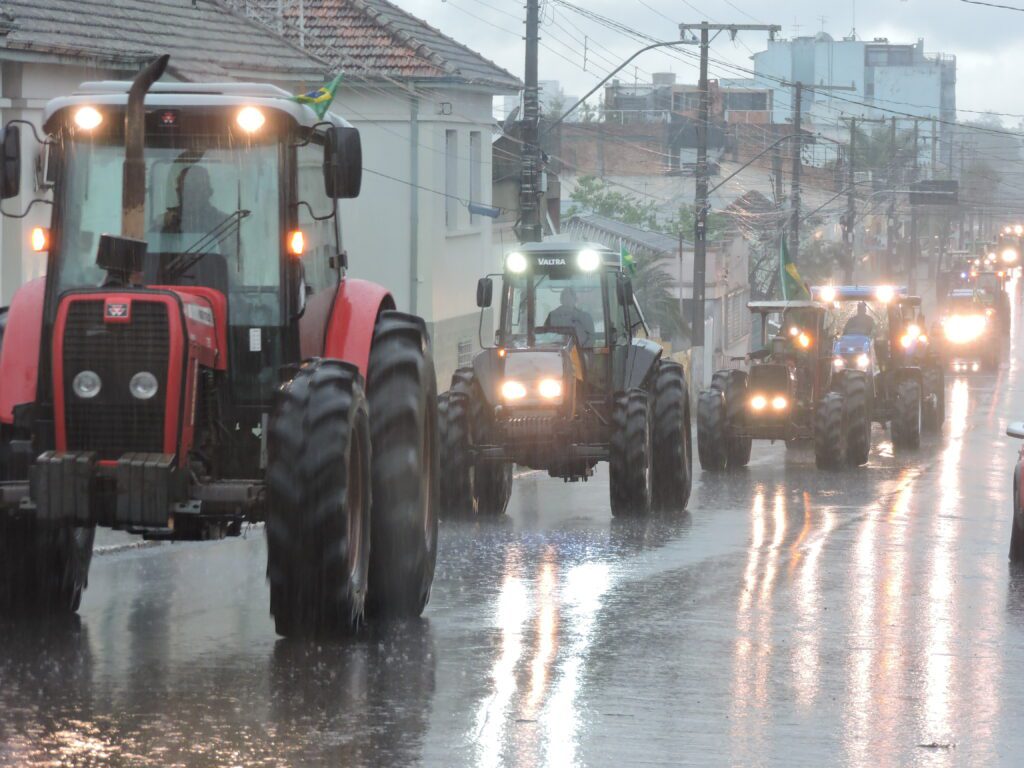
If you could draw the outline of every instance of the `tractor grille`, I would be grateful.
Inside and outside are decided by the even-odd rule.
[[[130,323],[104,323],[104,301],[79,300],[71,302],[64,331],[64,379],[65,421],[68,449],[96,451],[100,459],[116,459],[128,452],[162,452],[163,448],[169,349],[169,323],[167,306],[161,303],[136,300],[132,302]],[[129,381],[139,371],[150,371],[160,384],[156,396],[144,401],[134,398],[129,392]],[[99,394],[92,399],[82,399],[73,393],[72,384],[74,377],[82,370],[92,370],[100,376],[102,384]]]

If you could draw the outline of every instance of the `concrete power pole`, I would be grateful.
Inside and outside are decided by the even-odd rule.
[[[790,243],[789,250],[790,258],[795,259],[799,258],[800,230],[801,193],[802,147],[802,100],[803,86],[801,82],[794,83],[793,115],[792,120],[795,138],[793,142],[792,175]]]
[[[709,50],[711,39],[710,32],[728,31],[733,39],[739,31],[766,31],[772,36],[781,31],[781,25],[714,24],[704,21],[699,24],[680,24],[680,33],[683,40],[689,32],[699,30],[700,42],[699,114],[697,128],[697,151],[693,283],[693,302],[691,320],[692,349],[691,356],[693,370],[690,377],[700,389],[705,385],[706,379],[703,363],[705,340],[706,267],[707,250],[706,228],[709,205],[709,191],[708,139],[710,104],[708,73]]]
[[[540,208],[542,158],[539,143],[539,96],[538,73],[539,25],[539,0],[527,0],[526,38],[524,80],[523,119],[521,123],[522,157],[521,163],[520,220],[519,236],[522,242],[540,242],[542,238],[542,212]]]

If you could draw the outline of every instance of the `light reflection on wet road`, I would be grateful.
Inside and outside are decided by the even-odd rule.
[[[519,766],[733,764],[959,765],[1020,764],[1024,756],[1024,575],[1007,567],[1010,474],[1016,447],[1002,436],[1007,421],[1024,414],[1024,381],[1015,357],[998,375],[950,380],[947,428],[913,456],[895,456],[879,430],[869,467],[841,474],[817,473],[810,455],[759,445],[749,470],[728,476],[699,476],[690,513],[641,521],[610,520],[605,476],[577,487],[534,475],[519,480],[508,520],[490,524],[445,522],[434,597],[423,621],[375,630],[340,645],[278,642],[267,614],[262,532],[224,543],[166,546],[97,557],[79,622],[58,627],[0,627],[0,763],[107,765],[299,764]]]

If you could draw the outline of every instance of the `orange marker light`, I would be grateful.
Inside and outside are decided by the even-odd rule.
[[[48,229],[43,227],[35,227],[31,230],[30,239],[30,243],[31,249],[35,252],[44,252],[49,250],[50,234]]]
[[[505,349],[503,348],[499,348],[498,350],[498,354],[499,358],[503,358],[505,357],[507,353]]]
[[[305,248],[305,240],[303,232],[300,230],[294,230],[288,234],[288,250],[291,255],[299,257],[303,255]]]

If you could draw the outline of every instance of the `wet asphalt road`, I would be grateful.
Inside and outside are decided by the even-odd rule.
[[[945,431],[912,455],[896,457],[879,429],[869,467],[841,474],[817,473],[811,455],[758,444],[749,470],[725,476],[699,475],[688,514],[624,522],[609,518],[606,475],[579,487],[532,474],[517,481],[509,519],[491,524],[444,522],[434,596],[421,622],[372,629],[356,640],[335,644],[294,644],[277,640],[268,613],[263,533],[257,529],[241,540],[123,550],[96,556],[79,621],[57,626],[0,627],[0,765],[552,765],[1024,765],[1024,574],[1008,567],[1010,473],[1017,447],[1002,434],[1009,419],[1024,416],[1024,374],[1016,348],[999,375],[950,380]]]

